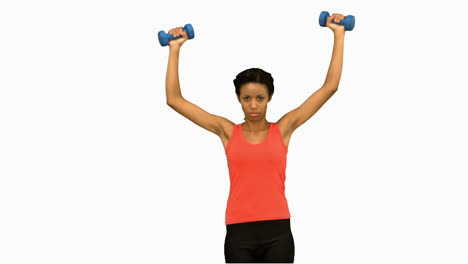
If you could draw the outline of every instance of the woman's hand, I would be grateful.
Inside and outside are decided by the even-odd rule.
[[[326,25],[328,27],[336,34],[337,33],[343,33],[345,32],[345,28],[343,25],[339,25],[331,22],[333,21],[337,23],[338,23],[346,17],[342,14],[334,13],[329,17],[327,18]]]
[[[168,31],[168,34],[170,34],[176,37],[180,35],[183,37],[169,41],[169,47],[172,48],[180,48],[185,41],[189,39],[188,38],[187,33],[183,31],[183,27],[176,27],[178,28],[174,28]]]

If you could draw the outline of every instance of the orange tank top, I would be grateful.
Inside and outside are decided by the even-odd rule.
[[[241,124],[235,125],[232,132],[231,137],[225,149],[228,164],[230,179],[230,190],[227,205],[225,220],[226,225],[237,223],[290,218],[290,214],[287,201],[285,194],[286,165],[288,149],[284,143],[281,133],[278,127],[277,123],[270,123],[269,131],[266,138],[260,144],[253,144],[248,142],[243,135],[242,131]]]

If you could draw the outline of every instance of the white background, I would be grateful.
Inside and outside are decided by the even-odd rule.
[[[318,26],[318,16],[322,10],[356,16],[355,30],[346,33],[343,72],[338,92],[308,121],[295,131],[289,144],[286,191],[291,214],[291,226],[295,242],[295,263],[468,263],[468,80],[468,35],[466,13],[460,1],[219,1],[2,1],[0,5],[0,263],[224,263],[225,212],[229,189],[228,167],[220,138],[186,119],[166,105],[165,87],[168,47],[160,47],[156,32],[191,23],[197,35],[182,46],[180,61],[180,81],[184,97],[211,113],[223,116],[236,123],[243,122],[243,113],[236,99],[232,81],[238,72],[256,66],[272,73],[275,80],[275,94],[268,106],[267,121],[274,122],[300,104],[323,84],[329,65],[333,43],[332,30]]]

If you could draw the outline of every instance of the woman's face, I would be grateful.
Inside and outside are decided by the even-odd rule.
[[[251,82],[245,84],[241,86],[240,91],[240,95],[238,99],[242,106],[242,109],[245,115],[245,119],[248,119],[253,121],[265,119],[267,107],[267,103],[271,100],[268,95],[268,90],[266,85],[258,83]]]

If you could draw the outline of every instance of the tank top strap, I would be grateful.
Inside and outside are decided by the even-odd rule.
[[[277,124],[278,123],[272,123],[272,131],[271,131],[275,138],[276,137],[277,137],[281,135],[280,130],[279,132],[279,128]]]
[[[235,124],[231,133],[230,138],[225,149],[225,153],[227,153],[233,144],[237,145],[240,140],[239,136],[240,128],[240,124]]]
[[[236,124],[233,129],[231,137],[235,137],[237,140],[237,136],[238,137],[241,130],[241,124]]]
[[[273,123],[272,131],[272,136],[273,140],[277,142],[281,142],[280,144],[288,153],[288,148],[285,144],[283,138],[283,136],[277,123]]]

